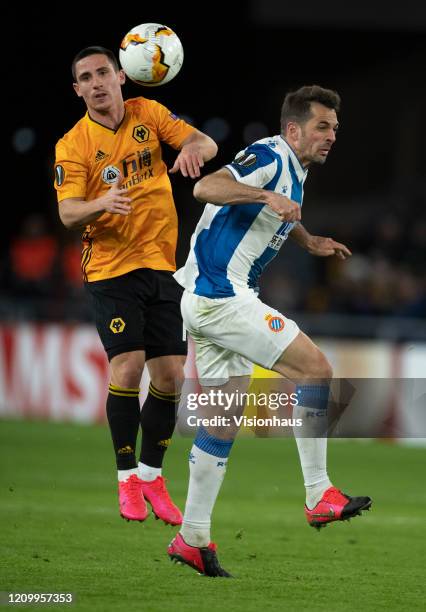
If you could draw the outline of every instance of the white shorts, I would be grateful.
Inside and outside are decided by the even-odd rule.
[[[207,380],[209,385],[222,385],[232,376],[251,375],[254,363],[270,370],[283,352],[299,334],[299,328],[294,321],[285,317],[276,310],[265,304],[253,293],[241,294],[230,298],[212,299],[197,295],[185,290],[181,302],[181,309],[184,325],[194,340],[196,353],[196,364],[200,381]]]

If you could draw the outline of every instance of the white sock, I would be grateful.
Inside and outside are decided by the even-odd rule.
[[[300,427],[294,428],[294,432],[295,436],[302,470],[306,492],[306,505],[311,510],[320,500],[326,489],[332,486],[327,473],[327,437],[313,437],[325,431],[327,426],[327,412],[299,406],[293,407],[293,418],[301,418],[304,424]]]
[[[139,478],[145,481],[152,481],[162,474],[162,468],[158,468],[149,466],[141,462],[138,462]]]
[[[199,547],[207,546],[210,541],[211,516],[215,502],[225,475],[228,458],[217,457],[208,453],[193,445],[190,454],[189,462],[190,474],[188,493],[182,526],[180,532],[185,541],[189,545]]]
[[[118,470],[118,480],[121,482],[125,481],[133,474],[139,475],[138,473],[138,469],[136,468],[131,468],[133,469],[122,470]]]

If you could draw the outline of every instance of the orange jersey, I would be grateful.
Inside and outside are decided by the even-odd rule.
[[[83,237],[82,269],[85,280],[93,281],[116,277],[138,268],[148,268],[162,270],[175,270],[175,254],[177,238],[177,216],[166,166],[162,159],[160,142],[165,142],[178,150],[186,138],[193,132],[194,128],[175,116],[166,107],[155,101],[140,97],[125,101],[125,117],[116,131],[110,129],[92,120],[87,113],[56,145],[55,180],[58,202],[68,198],[77,198],[89,201],[102,196],[117,179],[120,173],[123,177],[123,185],[129,189],[127,196],[131,198],[132,212],[127,216],[105,213],[86,227]]]

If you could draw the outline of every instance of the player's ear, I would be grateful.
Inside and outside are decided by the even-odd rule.
[[[82,94],[80,92],[80,88],[78,84],[74,82],[73,85],[74,90],[78,96],[78,97],[82,97]]]
[[[126,77],[125,73],[123,69],[120,69],[119,74],[119,79],[120,85],[123,85],[125,83]]]
[[[299,137],[300,133],[300,126],[297,122],[291,121],[290,120],[287,124],[287,128],[286,133],[287,135],[292,137],[292,138],[296,139]]]

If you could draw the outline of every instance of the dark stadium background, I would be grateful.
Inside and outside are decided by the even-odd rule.
[[[73,55],[84,46],[98,43],[117,51],[122,37],[135,24],[148,21],[165,23],[176,30],[184,44],[185,58],[181,73],[171,83],[159,88],[142,88],[127,82],[124,97],[143,95],[157,99],[179,114],[190,117],[198,128],[210,130],[207,122],[213,118],[225,119],[230,132],[219,144],[219,155],[205,169],[211,172],[229,161],[244,144],[244,128],[251,122],[261,123],[265,132],[272,134],[278,132],[280,108],[285,91],[314,82],[338,90],[342,97],[341,125],[336,146],[324,168],[312,168],[307,184],[303,220],[308,228],[345,242],[364,258],[360,265],[369,265],[378,254],[394,277],[390,297],[370,305],[361,288],[354,297],[346,285],[338,300],[339,288],[333,285],[330,262],[308,261],[300,251],[295,262],[292,246],[282,250],[291,261],[283,291],[288,298],[278,299],[276,271],[268,272],[265,297],[282,309],[324,314],[330,312],[370,316],[388,315],[421,319],[426,311],[425,266],[426,238],[425,135],[424,116],[426,105],[426,7],[412,0],[391,8],[386,2],[328,3],[324,6],[310,0],[300,5],[270,0],[252,2],[203,4],[188,7],[174,3],[106,8],[97,4],[32,4],[24,11],[11,7],[3,76],[6,89],[3,128],[6,151],[7,196],[3,201],[1,280],[8,297],[13,300],[14,286],[6,267],[12,238],[18,235],[27,216],[33,213],[44,215],[49,231],[65,242],[71,236],[60,225],[52,182],[52,168],[55,142],[80,118],[85,108],[73,92],[70,65]],[[190,181],[175,176],[173,181],[180,222],[178,265],[184,261],[190,235],[201,212],[200,207],[192,198]],[[408,298],[393,295],[400,265],[409,271]],[[20,128],[30,128],[34,143],[19,153],[16,143]],[[12,305],[1,309],[7,317]],[[174,156],[168,151],[165,156],[170,163]],[[380,260],[375,274],[381,276]]]

